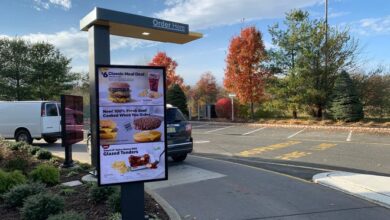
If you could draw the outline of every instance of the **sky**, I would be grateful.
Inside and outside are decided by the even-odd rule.
[[[230,40],[235,36],[239,34],[241,29],[248,26],[254,26],[262,32],[266,48],[273,47],[267,27],[276,23],[282,23],[286,12],[296,8],[307,10],[313,18],[324,18],[324,0],[0,0],[0,37],[12,38],[17,37],[34,42],[45,41],[55,45],[64,55],[71,59],[72,71],[81,72],[88,72],[88,34],[79,30],[79,21],[95,7],[100,7],[123,12],[168,20],[188,24],[190,31],[199,32],[204,35],[202,39],[185,44],[160,43],[150,41],[111,36],[111,64],[130,65],[146,65],[158,51],[164,51],[178,63],[176,72],[183,77],[186,84],[193,85],[198,81],[202,73],[209,71],[216,77],[218,83],[222,84],[226,64],[225,60]],[[329,0],[329,24],[341,28],[348,27],[352,36],[359,41],[359,67],[368,71],[380,65],[390,66],[390,0]]]

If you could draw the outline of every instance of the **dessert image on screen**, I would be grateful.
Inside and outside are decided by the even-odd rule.
[[[116,124],[114,121],[110,120],[100,120],[100,128],[99,126],[100,134],[100,139],[115,139],[117,135],[117,131]]]
[[[131,97],[130,92],[131,92],[130,87],[128,83],[120,82],[114,82],[109,85],[109,98],[112,102],[117,103],[125,103],[130,102]]]
[[[143,117],[135,119],[134,122],[134,128],[138,130],[152,130],[157,128],[160,127],[161,123],[162,122],[160,118],[152,116],[146,116],[148,117]]]
[[[133,136],[135,142],[143,143],[144,142],[152,142],[159,141],[161,138],[161,134],[160,132],[155,130],[150,130],[152,131],[144,131],[137,133],[136,132]]]
[[[141,166],[145,166],[150,163],[150,158],[149,154],[145,154],[142,156],[138,156],[132,155],[128,158],[129,160],[129,162],[131,167],[134,168]]]

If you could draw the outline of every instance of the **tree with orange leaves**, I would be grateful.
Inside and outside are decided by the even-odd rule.
[[[149,65],[154,66],[164,66],[166,69],[166,84],[167,88],[171,88],[171,85],[177,84],[182,88],[184,87],[183,82],[183,78],[176,74],[175,70],[178,65],[177,62],[168,56],[167,56],[165,52],[158,52],[149,64]]]
[[[228,54],[226,60],[227,65],[225,71],[224,85],[227,90],[236,94],[241,103],[250,103],[252,120],[254,117],[254,103],[259,102],[264,96],[265,77],[268,75],[268,71],[264,68],[262,68],[261,63],[267,59],[264,44],[262,38],[262,34],[253,26],[242,29],[240,35],[233,37],[230,43]]]
[[[212,104],[216,102],[218,91],[216,80],[212,73],[210,72],[206,72],[201,75],[200,79],[197,83],[195,88],[196,96],[200,98],[199,99],[207,104]]]

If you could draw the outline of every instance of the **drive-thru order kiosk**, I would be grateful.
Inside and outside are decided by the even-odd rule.
[[[114,35],[169,43],[184,44],[201,38],[202,34],[189,31],[189,26],[185,24],[99,8],[95,8],[80,21],[80,29],[88,32],[89,56],[90,99],[91,111],[91,145],[92,149],[91,158],[92,164],[97,170],[98,183],[100,186],[107,185],[121,184],[121,201],[122,219],[144,219],[144,182],[151,181],[165,180],[168,178],[166,148],[167,150],[165,113],[166,109],[165,92],[165,67],[159,67],[124,65],[110,65],[110,35]]]

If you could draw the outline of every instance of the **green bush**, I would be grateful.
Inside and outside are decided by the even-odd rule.
[[[37,146],[34,146],[30,147],[29,151],[31,155],[36,155],[36,154],[41,148]]]
[[[98,203],[105,200],[112,194],[115,192],[115,188],[113,187],[100,187],[96,184],[94,184],[90,187],[89,192],[89,200],[93,202]]]
[[[122,218],[121,213],[117,212],[118,213],[113,213],[109,218],[109,220],[122,220]]]
[[[23,202],[27,197],[41,193],[45,191],[45,185],[44,185],[40,183],[28,183],[26,184],[18,185],[14,187],[8,192],[3,195],[3,199],[6,206],[9,207],[21,207],[23,204]]]
[[[51,165],[46,164],[42,164],[38,166],[37,166],[34,170],[30,172],[30,178],[34,181],[36,181],[48,184],[49,185],[54,185],[59,183],[60,179],[60,173],[59,169]]]
[[[73,188],[68,186],[61,186],[60,189],[59,193],[64,196],[69,196],[75,193],[77,191]]]
[[[50,160],[52,157],[52,153],[49,151],[45,149],[41,149],[37,151],[36,154],[37,158],[43,160]]]
[[[24,173],[26,172],[29,166],[29,161],[28,159],[21,156],[18,156],[14,158],[7,161],[6,160],[5,166],[6,170],[11,171],[18,170],[23,172]]]
[[[25,220],[40,220],[47,219],[50,215],[54,215],[62,212],[64,208],[64,201],[62,197],[48,193],[42,193],[30,196],[24,201],[23,207],[20,209],[21,218]]]
[[[66,212],[59,214],[48,216],[50,217],[46,220],[85,220],[85,216],[73,211],[68,211],[70,212]]]
[[[108,207],[112,210],[110,211],[114,213],[117,212],[121,212],[121,197],[120,192],[121,191],[117,190],[109,196],[107,202]]]
[[[10,142],[7,147],[9,147],[7,148],[13,151],[17,151],[20,150],[23,146],[28,145],[24,142]]]
[[[22,184],[26,182],[26,177],[21,173],[23,172],[19,171],[6,172],[0,169],[0,194],[2,194],[6,192],[14,186]]]

